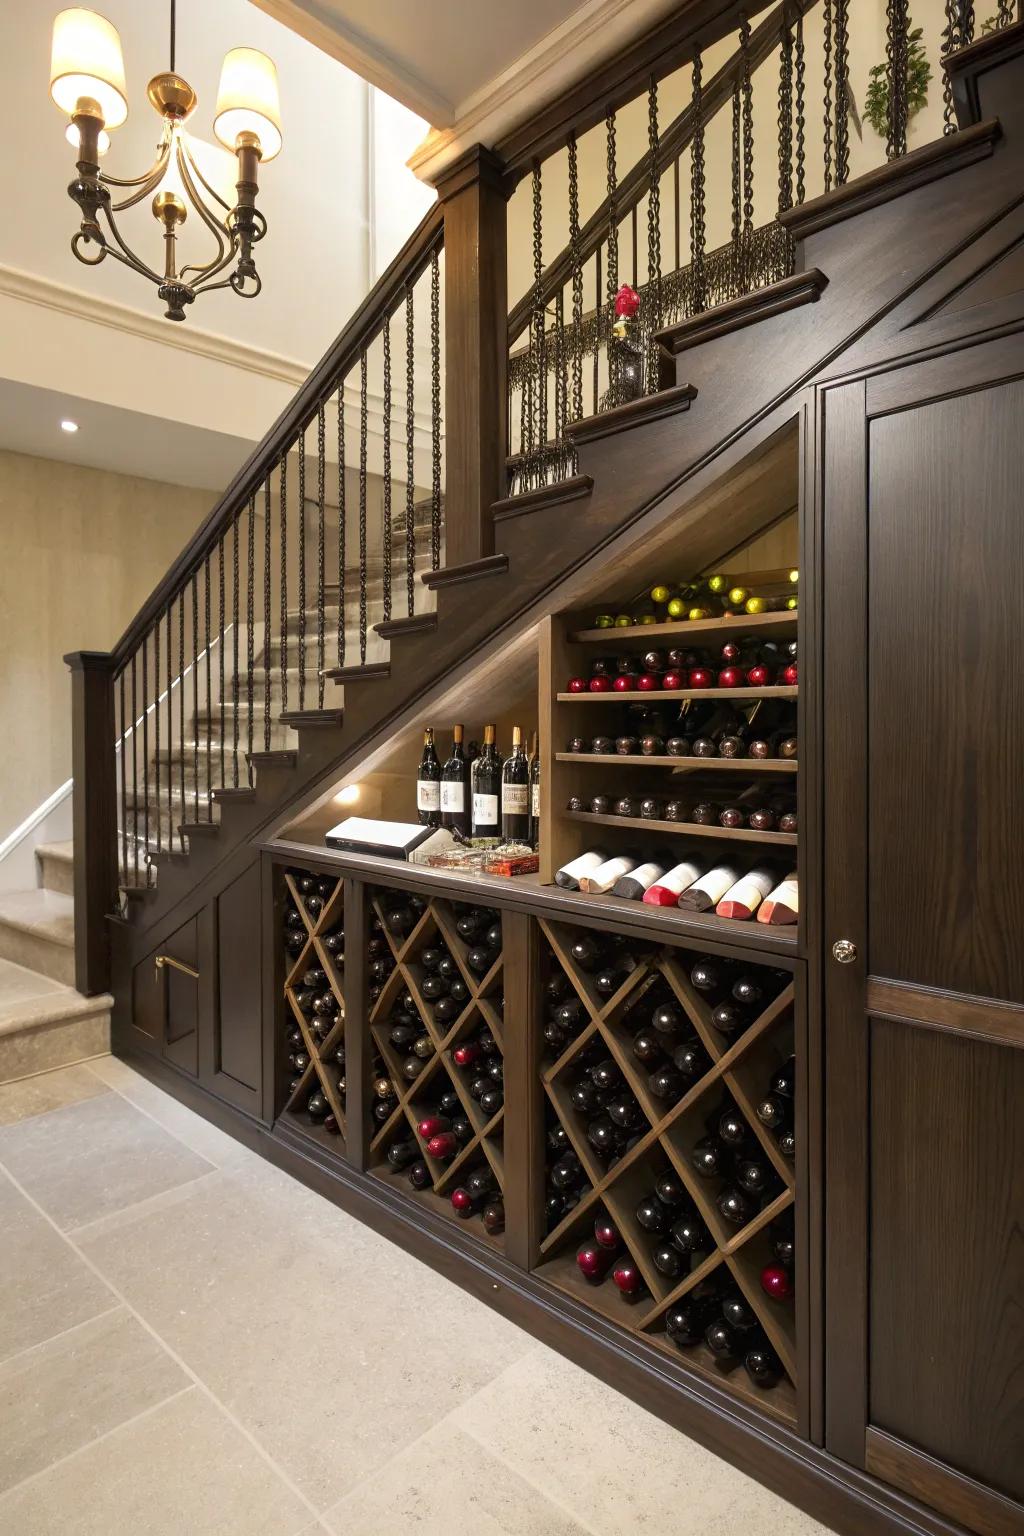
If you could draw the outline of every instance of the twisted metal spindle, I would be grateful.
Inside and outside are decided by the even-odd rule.
[[[658,92],[656,78],[651,76],[648,93],[648,154],[650,163],[648,201],[648,290],[650,306],[649,327],[651,336],[647,373],[647,394],[653,394],[659,389],[659,348],[652,335],[660,327],[662,315],[661,225],[658,108]]]
[[[318,708],[323,710],[325,685],[324,673],[325,659],[325,517],[326,432],[325,404],[321,402],[317,415],[318,482],[317,491],[318,525],[317,570],[317,692]]]
[[[289,637],[288,630],[288,577],[287,544],[288,525],[287,514],[287,451],[281,457],[279,469],[279,536],[280,558],[280,615],[279,668],[281,679],[281,713],[287,712],[289,695],[288,678]]]
[[[138,804],[138,756],[137,727],[138,719],[137,696],[137,652],[133,652],[131,660],[131,708],[132,730],[132,799],[134,884],[138,885],[139,867]]]
[[[432,479],[431,486],[431,569],[436,570],[440,568],[441,548],[441,432],[440,339],[440,285],[438,251],[436,245],[431,254],[430,326],[431,348]]]
[[[122,884],[127,884],[128,870],[128,837],[127,792],[126,735],[125,670],[123,666],[118,676],[119,700],[120,741],[119,761],[120,771],[121,837],[122,846]]]
[[[805,50],[802,12],[797,18],[795,34],[794,59],[795,65],[795,190],[797,206],[803,205],[806,189],[805,174],[806,157],[805,142]]]
[[[178,702],[179,724],[179,775],[182,822],[187,820],[185,757],[186,749],[185,722],[185,589],[183,588],[178,597]],[[179,832],[180,843],[184,851],[184,835]]]
[[[302,425],[298,437],[298,528],[297,532],[298,550],[298,595],[297,599],[298,619],[298,678],[297,687],[299,712],[305,709],[306,592],[306,545],[305,440],[306,423]]]
[[[271,525],[272,503],[271,476],[269,472],[264,483],[264,532],[263,573],[264,579],[263,602],[264,631],[263,644],[264,698],[264,721],[263,728],[264,750],[269,752],[271,741],[271,701],[272,593],[271,569],[272,551]],[[253,647],[252,622],[250,617],[250,636],[249,641],[250,673],[252,669],[251,660]],[[252,776],[252,769],[250,764],[250,781]]]
[[[835,125],[836,187],[845,185],[849,178],[850,163],[849,148],[849,83],[849,31],[848,0],[835,0],[835,36],[836,116]]]
[[[208,555],[204,562],[204,637],[205,673],[206,688],[205,733],[205,758],[207,789],[207,819],[213,821],[212,721],[213,717],[212,694],[212,672],[211,587],[210,559]]]
[[[414,314],[414,285],[407,282],[405,293],[406,351],[406,583],[407,615],[411,618],[414,614],[415,598],[416,532],[415,525],[415,473]]]
[[[226,745],[226,672],[225,659],[226,637],[225,570],[224,571],[225,548],[225,538],[222,534],[218,544],[219,625],[218,630],[219,700],[220,731],[219,752],[220,786],[226,785],[225,761]]]
[[[907,43],[909,27],[908,0],[887,0],[886,46],[888,101],[886,154],[889,161],[903,156],[907,150],[908,105],[907,100]]]
[[[232,737],[232,784],[235,789],[239,784],[238,757],[239,751],[239,715],[240,693],[239,663],[240,659],[240,616],[239,535],[240,513],[236,513],[232,525],[233,538],[232,543],[232,687],[233,722]],[[247,674],[249,686],[249,719],[251,732],[252,708],[251,688],[252,684],[252,667],[250,658]],[[250,498],[250,530],[253,516],[253,500]],[[251,570],[250,566],[249,588],[251,594]],[[249,627],[251,634],[251,619]]]
[[[156,847],[159,854],[162,850],[161,781],[160,742],[160,669],[161,654],[160,631],[160,618],[158,614],[153,627],[154,659],[154,797],[156,817]],[[148,815],[147,817],[147,845],[148,843]]]
[[[791,27],[787,19],[783,32],[780,50],[780,68],[778,105],[779,211],[783,212],[793,206],[793,43]]]
[[[696,50],[693,57],[692,82],[693,135],[691,147],[690,232],[690,255],[694,312],[701,312],[707,308],[705,273],[706,230],[705,167],[705,118],[703,98],[703,62],[700,50]]]
[[[540,161],[535,159],[532,170],[532,242],[533,282],[530,330],[530,372],[533,382],[531,396],[532,407],[530,436],[536,459],[530,470],[530,483],[540,484],[543,480],[543,468],[547,435],[547,371],[543,274],[542,185]]]
[[[255,712],[254,622],[255,614],[255,539],[256,497],[255,492],[249,498],[246,551],[246,653],[247,751],[247,778],[251,785],[253,777],[252,756],[254,748]],[[238,787],[239,776],[237,766],[237,733],[236,729],[236,753],[234,779],[234,787]],[[235,598],[237,632],[237,569]]]
[[[833,0],[824,0],[823,9],[823,79],[824,83],[823,148],[824,189],[827,193],[833,186],[833,77],[834,29]]]
[[[367,510],[368,479],[367,474],[367,416],[368,408],[367,355],[365,347],[360,353],[360,431],[359,454],[359,634],[360,664],[365,664],[367,645]]]
[[[338,541],[337,556],[339,600],[337,628],[337,651],[339,668],[344,666],[346,650],[346,529],[347,507],[345,459],[345,382],[344,377],[338,384],[337,400],[338,491],[339,507]]]
[[[392,395],[391,360],[391,317],[389,313],[385,315],[382,337],[384,369],[383,420],[384,443],[383,449],[382,564],[382,595],[383,621],[390,621],[392,614],[392,482],[391,429]]]
[[[200,819],[199,810],[200,780],[200,720],[199,697],[199,667],[200,659],[199,636],[199,616],[198,571],[192,574],[191,587],[192,655],[193,750],[194,804],[193,820],[198,823]]]
[[[571,274],[573,342],[572,347],[572,420],[581,420],[583,413],[583,352],[582,329],[583,303],[583,274],[581,265],[578,166],[578,148],[575,133],[569,135],[568,148],[570,255]]]

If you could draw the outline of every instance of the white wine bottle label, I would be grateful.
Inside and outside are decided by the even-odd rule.
[[[499,820],[498,801],[498,796],[494,794],[473,793],[472,817],[474,826],[496,826]]]
[[[773,871],[766,869],[754,869],[739,879],[723,894],[715,909],[718,916],[737,919],[750,918],[773,887],[777,877]]]
[[[700,877],[702,865],[689,859],[674,866],[649,885],[643,896],[645,903],[652,905],[671,906],[677,903],[682,893],[688,889]]]
[[[618,878],[612,889],[614,895],[631,900],[639,899],[664,873],[663,866],[653,862],[647,862],[637,867],[631,873]]]
[[[619,878],[630,873],[636,866],[636,860],[626,856],[617,856],[608,860],[591,873],[580,878],[580,888],[589,894],[607,893]]]
[[[502,784],[501,802],[503,814],[527,814],[529,802],[529,788],[527,784]]]
[[[440,787],[440,810],[447,812],[460,813],[465,810],[465,784],[460,781],[442,781]]]
[[[795,873],[787,877],[771,890],[757,910],[757,921],[775,925],[796,923],[799,913],[798,881]]]
[[[531,813],[534,818],[539,818],[540,812],[540,785],[536,783],[531,786]]]
[[[684,892],[679,905],[698,910],[708,910],[717,903],[737,880],[739,872],[733,865],[717,865],[697,880]]]
[[[417,780],[417,809],[421,811],[436,811],[441,809],[440,785],[437,781],[429,780]]]
[[[560,868],[555,874],[555,884],[565,889],[578,889],[580,878],[595,871],[605,862],[606,856],[602,851],[593,850],[583,853]]]

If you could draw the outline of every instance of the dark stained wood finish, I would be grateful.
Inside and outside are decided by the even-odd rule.
[[[1007,72],[1004,67],[1024,58],[1024,22],[1019,21],[1012,26],[981,35],[970,45],[946,57],[943,68],[950,82],[957,119],[961,129],[980,122],[985,114],[983,110],[983,93],[986,97],[993,72],[998,71],[1005,80]],[[998,111],[1003,102],[996,102],[991,105]]]
[[[490,576],[504,574],[508,567],[508,556],[497,553],[466,562],[461,565],[448,565],[436,571],[423,573],[421,580],[431,590],[460,585]]]
[[[1019,627],[1018,593],[1024,588],[1024,541],[1021,537],[1019,489],[1024,482],[1024,382],[911,407],[872,422],[870,445],[869,583],[868,644],[879,669],[872,673],[868,726],[871,755],[870,894],[871,970],[875,975],[979,997],[1024,1002],[1024,890],[1018,851],[1024,841],[1024,796],[1017,792],[1017,766],[1024,758],[1024,680],[1009,639]],[[929,786],[894,771],[885,743],[897,746],[902,762],[928,762]],[[922,601],[911,604],[908,581]],[[892,856],[902,847],[911,857]]]
[[[674,416],[680,412],[688,410],[697,393],[696,387],[689,384],[678,384],[650,396],[644,396],[596,415],[569,424],[566,429],[567,434],[576,445],[595,442],[636,426]]]
[[[214,1089],[257,1114],[260,1108],[262,1047],[261,1042],[262,974],[260,866],[255,858],[245,872],[218,893],[213,914],[216,934],[216,983],[214,1024],[209,1036],[208,1068]]]
[[[347,1089],[345,1146],[347,1157],[354,1167],[364,1171],[368,1166],[370,1141],[374,1127],[367,1112],[366,1092],[371,1070],[371,1057],[368,1021],[370,1008],[367,985],[366,960],[368,889],[362,882],[346,877],[344,891],[345,955],[344,976],[345,998],[345,1068]]]
[[[109,932],[106,917],[115,908],[118,883],[115,732],[114,719],[114,658],[106,652],[79,651],[63,657],[72,674],[72,712],[73,832],[76,854],[73,871],[75,911],[75,986],[84,996],[106,992],[110,983]]]
[[[500,160],[478,144],[446,171],[438,187],[445,223],[445,554],[448,567],[459,567],[493,553],[493,532],[489,506],[505,492],[507,329],[506,201],[509,189]]]
[[[870,1423],[920,1447],[941,1463],[1016,1500],[1024,1499],[1024,1259],[1021,1219],[1024,1203],[1024,1055],[983,1042],[881,1021],[871,1022],[871,1231]]]
[[[406,618],[381,622],[373,626],[375,632],[383,638],[394,639],[404,636],[425,633],[435,630],[437,626],[437,613],[423,613]]]
[[[871,977],[867,981],[867,1007],[870,1015],[971,1035],[990,1042],[1024,1048],[1024,1006],[1014,1004]]]
[[[586,475],[576,475],[540,488],[498,500],[492,504],[491,513],[493,519],[500,522],[510,518],[545,510],[589,497],[593,488],[593,478]]]
[[[1006,1499],[973,1480],[960,1475],[914,1448],[879,1430],[869,1428],[867,1435],[867,1469],[886,1482],[934,1505],[979,1536],[1019,1536],[1024,1522],[1024,1509],[1018,1501]]]
[[[779,221],[795,240],[802,240],[853,216],[884,204],[915,188],[927,185],[990,156],[1001,133],[999,122],[991,119],[937,140],[846,183],[842,186],[780,214]]]
[[[544,1144],[543,1106],[539,1072],[538,1031],[527,1024],[538,1016],[539,1000],[538,934],[536,926],[525,914],[502,912],[502,935],[505,1017],[516,1025],[504,1033],[504,1080],[505,1102],[504,1133],[506,1234],[504,1251],[511,1262],[526,1271],[534,1265],[543,1234]]]
[[[811,268],[698,314],[656,333],[654,340],[674,357],[692,347],[808,303],[817,302],[828,283],[827,276],[816,268]]]

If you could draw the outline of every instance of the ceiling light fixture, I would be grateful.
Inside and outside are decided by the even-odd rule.
[[[77,176],[67,190],[82,212],[81,227],[70,242],[75,256],[86,265],[97,266],[109,255],[153,282],[171,320],[184,321],[186,307],[201,293],[229,286],[239,297],[256,297],[261,287],[252,249],[266,234],[266,219],[255,207],[259,165],[280,153],[282,142],[276,67],[266,55],[252,48],[232,48],[224,59],[213,125],[215,135],[237,158],[236,206],[230,207],[215,191],[198,166],[184,125],[198,103],[195,91],[175,70],[176,0],[170,0],[170,68],[149,81],[147,96],[164,121],[155,162],[141,177],[124,180],[100,172],[99,158],[110,146],[109,132],[124,123],[129,109],[121,45],[116,27],[97,13],[79,6],[59,12],[53,26],[50,90],[54,102],[70,117],[66,137],[78,153]],[[164,232],[164,272],[155,270],[129,247],[114,218],[152,194],[152,212]],[[177,241],[190,205],[213,238],[215,250],[207,263],[178,266]],[[111,187],[125,195],[114,202]]]
[[[60,423],[61,430],[70,434],[76,433],[79,429],[78,423],[70,419],[63,419]]]

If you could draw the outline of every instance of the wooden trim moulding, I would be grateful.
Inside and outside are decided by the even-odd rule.
[[[462,584],[493,575],[504,574],[508,568],[508,555],[500,553],[496,553],[454,566],[443,567],[435,571],[424,572],[421,577],[423,584],[431,590]]]
[[[569,424],[566,428],[566,433],[575,445],[593,442],[613,435],[689,409],[698,392],[696,387],[688,383],[678,385],[612,408],[606,411]]]
[[[594,483],[591,475],[579,474],[561,481],[495,501],[490,508],[494,521],[501,521],[590,497]]]
[[[867,983],[866,1006],[870,1016],[961,1034],[969,1034],[996,1044],[1024,1048],[1024,1005],[875,977],[869,977]]]
[[[938,139],[903,157],[871,171],[819,197],[780,214],[778,220],[796,241],[803,240],[848,218],[882,205],[912,190],[935,181],[991,156],[1001,131],[998,120],[990,120]]]
[[[949,81],[958,122],[962,130],[981,121],[980,78],[991,70],[1024,54],[1024,21],[1019,21],[1012,25],[981,35],[970,44],[943,59],[943,69]]]
[[[828,283],[828,277],[817,268],[811,268],[693,316],[654,334],[653,340],[675,357],[689,348],[805,304],[817,302]]]
[[[1020,1536],[1024,1515],[1020,1504],[951,1469],[925,1453],[872,1426],[866,1430],[866,1467],[868,1472],[912,1496],[928,1503],[979,1536]]]

